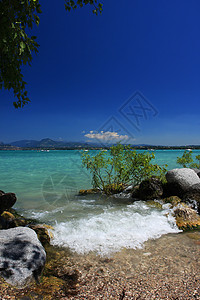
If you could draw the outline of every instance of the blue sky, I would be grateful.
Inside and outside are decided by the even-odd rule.
[[[69,141],[91,140],[97,134],[108,132],[117,132],[119,136],[128,136],[130,142],[137,144],[141,143],[171,145],[194,144],[200,144],[200,121],[199,117],[200,101],[200,0],[150,0],[103,1],[103,13],[99,16],[93,15],[90,6],[67,13],[64,9],[64,1],[47,1],[41,0],[42,7],[41,22],[38,28],[34,29],[33,35],[37,35],[40,46],[39,54],[33,58],[31,67],[24,67],[24,79],[28,83],[27,88],[32,102],[22,109],[15,110],[12,105],[13,99],[12,92],[0,91],[1,112],[0,125],[0,141],[7,142],[23,139],[40,139],[48,137],[56,140],[61,139]]]

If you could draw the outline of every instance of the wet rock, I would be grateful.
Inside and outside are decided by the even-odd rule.
[[[156,201],[152,200],[148,200],[147,202],[146,200],[146,204],[151,207],[159,209],[162,209],[162,204]]]
[[[127,186],[124,190],[124,192],[129,193],[133,191],[134,187],[133,185],[131,185]]]
[[[140,186],[139,187],[139,199],[144,200],[150,200],[159,199],[162,197],[163,193],[163,189],[161,181],[157,178],[156,177],[152,177],[150,178],[145,180],[141,182]]]
[[[171,207],[178,205],[178,202],[179,204],[182,200],[177,196],[172,196],[168,197],[161,200],[165,203],[169,203],[173,206]]]
[[[130,193],[124,192],[120,192],[122,193],[118,193],[111,196],[114,198],[119,199],[132,199],[132,194]]]
[[[23,217],[16,213],[17,212],[13,209],[9,209],[9,211],[4,211],[0,216],[0,229],[7,229],[22,226],[27,226],[29,224],[34,222],[34,220],[28,219],[23,218]]]
[[[125,186],[123,186],[125,185],[121,183],[117,184],[119,183],[115,183],[113,184],[109,184],[105,186],[104,185],[103,193],[107,195],[111,195],[118,194],[124,191]]]
[[[193,208],[197,209],[197,210],[200,215],[200,184],[196,184],[194,185],[190,188],[188,192],[186,192],[183,196],[183,201],[187,203],[190,203],[191,204]]]
[[[137,185],[133,187],[132,192],[132,197],[133,199],[137,199],[138,201],[139,197],[139,185]]]
[[[0,273],[3,278],[10,284],[19,288],[21,288],[27,285],[34,280],[38,280],[38,276],[40,275],[45,264],[46,259],[46,255],[45,251],[37,237],[36,233],[32,229],[25,227],[18,227],[14,228],[0,231]]]
[[[47,228],[48,226],[39,224],[40,225],[30,225],[29,228],[33,229],[36,233],[38,237],[38,238],[44,247],[45,246],[50,244],[50,236]],[[49,226],[50,230],[51,229],[53,229],[53,228]]]
[[[79,195],[88,195],[100,193],[100,190],[98,189],[82,189],[84,190],[79,190]]]
[[[195,184],[200,184],[200,179],[193,169],[186,168],[183,168],[179,169],[174,169],[170,171],[167,172],[166,177],[167,181],[167,185],[165,185],[165,189],[166,194],[176,195],[180,197],[181,197]],[[166,190],[167,188],[168,190],[167,192]]]
[[[200,216],[196,213],[197,212],[185,204],[183,203],[181,204],[179,204],[177,208],[174,211],[174,215],[176,219],[176,223],[179,228],[183,230],[194,229],[200,228]]]
[[[3,211],[7,210],[12,207],[15,203],[17,199],[15,194],[13,193],[5,193],[2,191],[0,191],[0,215]]]
[[[16,227],[15,222],[15,216],[11,213],[7,211],[5,211],[1,214],[0,219],[0,228],[2,229],[6,229]]]

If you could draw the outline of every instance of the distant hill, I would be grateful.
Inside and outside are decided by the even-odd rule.
[[[19,141],[11,142],[10,145],[20,147],[33,147],[39,142],[35,140],[21,140]]]
[[[5,144],[2,142],[0,142],[0,150],[18,150],[19,148],[15,146],[9,144]]]
[[[112,144],[108,144],[104,145],[103,143],[81,142],[73,142],[59,141],[55,141],[49,138],[46,138],[39,141],[35,140],[21,140],[9,143],[10,144],[5,144],[2,142],[0,142],[0,150],[10,150],[15,149],[17,150],[21,148],[22,149],[75,149],[79,149],[84,148],[93,149],[108,148],[113,145]],[[134,144],[136,145],[131,145],[136,149],[152,150],[161,149],[200,149],[200,145],[193,145],[171,146],[154,145],[144,144]]]
[[[79,142],[69,142],[59,141],[55,141],[49,138],[46,138],[39,141],[35,140],[23,140],[12,142],[9,144],[16,147],[27,148],[72,148],[87,147],[91,145],[89,143]]]

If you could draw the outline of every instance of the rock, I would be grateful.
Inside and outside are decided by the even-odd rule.
[[[118,194],[124,191],[125,186],[123,185],[125,184],[119,183],[112,183],[114,184],[109,184],[105,185],[103,190],[104,194],[109,195]]]
[[[132,194],[131,193],[123,192],[119,192],[121,193],[113,194],[112,196],[113,198],[120,199],[132,199]]]
[[[200,179],[193,169],[186,168],[183,168],[179,169],[174,169],[170,171],[167,172],[166,177],[168,185],[165,186],[166,189],[166,186],[168,190],[168,194],[175,195],[181,197],[195,184],[200,184]]]
[[[163,194],[163,189],[161,181],[157,178],[153,176],[154,177],[152,177],[141,182],[141,183],[139,186],[139,199],[144,200],[149,200],[160,199]]]
[[[200,169],[196,168],[189,168],[192,169],[194,172],[195,170],[195,172],[198,176],[199,178],[200,176]]]
[[[200,216],[196,213],[197,212],[185,204],[183,203],[181,204],[179,204],[177,208],[174,211],[174,215],[176,219],[176,223],[179,229],[186,230],[191,229],[195,229],[200,228]]]
[[[38,238],[44,247],[45,246],[50,244],[50,237],[49,233],[47,229],[48,227],[47,225],[43,225],[39,224],[40,225],[30,225],[29,228],[33,229],[36,233],[38,237]],[[49,226],[49,229],[53,229],[53,227]]]
[[[0,230],[0,273],[3,278],[10,284],[19,288],[22,288],[29,284],[33,279],[38,280],[38,276],[40,275],[45,264],[46,259],[46,255],[45,251],[37,237],[36,233],[32,229],[25,227],[17,227],[10,229],[4,230]]]
[[[133,191],[134,187],[133,185],[131,185],[127,186],[124,190],[124,192],[125,192],[129,193]]]
[[[79,195],[87,195],[100,193],[100,190],[98,189],[85,189],[87,190],[82,189],[84,190],[79,190]]]
[[[2,229],[6,229],[16,227],[15,224],[15,217],[12,213],[5,211],[1,214],[0,219],[0,228]]]
[[[178,205],[178,202],[179,204],[182,200],[177,196],[172,196],[168,197],[161,200],[165,203],[169,203],[173,206],[171,207]]]
[[[192,207],[196,209],[197,209],[197,210],[200,215],[200,184],[194,184],[189,190],[189,191],[184,194],[183,199],[184,202],[192,204]]]
[[[146,200],[146,204],[151,207],[159,209],[162,209],[162,204],[156,201],[152,200],[148,200],[147,202]]]
[[[0,215],[3,211],[7,210],[12,207],[15,203],[17,199],[15,194],[13,193],[5,193],[2,191],[0,191]]]
[[[0,229],[7,229],[21,226],[25,226],[34,221],[32,220],[26,219],[16,213],[14,209],[9,209],[9,211],[5,211],[1,214],[0,219]]]
[[[137,185],[133,187],[132,192],[132,197],[133,199],[137,199],[138,201],[139,197],[139,185]]]

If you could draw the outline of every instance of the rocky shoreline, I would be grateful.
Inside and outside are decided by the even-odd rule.
[[[79,255],[72,253],[68,250],[56,247],[50,245],[49,227],[31,220],[26,219],[18,215],[12,208],[17,199],[15,194],[0,192],[0,239],[1,243],[0,252],[0,299],[199,299],[199,289],[197,283],[199,279],[197,269],[199,258],[200,232],[191,232],[191,236],[187,237],[187,230],[200,229],[200,176],[199,170],[182,168],[169,171],[166,175],[167,182],[163,183],[154,177],[144,181],[138,186],[125,187],[122,192],[111,196],[115,198],[128,198],[133,201],[144,200],[150,205],[157,206],[165,204],[169,205],[173,210],[176,221],[178,227],[186,232],[183,239],[185,244],[182,249],[179,260],[186,256],[183,266],[183,270],[178,273],[177,278],[171,280],[170,276],[174,278],[172,271],[176,264],[177,255],[174,251],[177,246],[167,245],[169,253],[173,253],[173,258],[165,259],[162,252],[157,258],[159,248],[164,246],[158,244],[166,238],[162,237],[155,241],[146,242],[144,250],[129,250],[125,249],[116,254],[110,259],[102,259],[94,254],[84,255]],[[180,243],[177,235],[166,235],[167,242],[173,236],[173,244]],[[140,259],[134,269],[126,264],[136,259],[138,254]],[[99,190],[80,190],[81,195],[99,193]],[[162,269],[163,261],[168,273],[163,278]],[[145,273],[150,274],[146,277],[142,266],[139,261],[145,260]],[[176,286],[175,290],[163,287],[174,286],[174,281]],[[191,272],[188,272],[188,267],[192,264]],[[189,262],[191,252],[194,258]],[[170,297],[164,295],[163,291],[167,292]],[[164,248],[165,256],[167,257],[167,253]],[[157,243],[156,248],[151,247]],[[19,273],[24,273],[20,278]],[[12,244],[12,251],[9,249]]]

